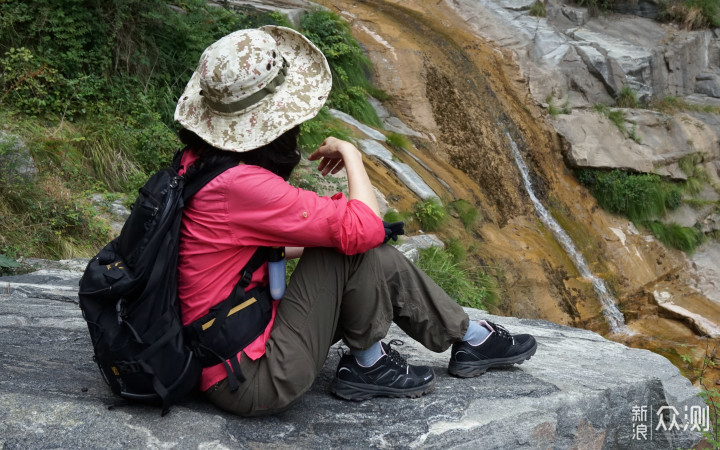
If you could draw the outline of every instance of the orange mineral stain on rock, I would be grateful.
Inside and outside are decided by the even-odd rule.
[[[396,157],[412,167],[446,203],[461,197],[477,207],[480,217],[467,231],[458,220],[451,220],[439,233],[444,240],[458,239],[467,246],[469,258],[498,278],[501,301],[496,312],[523,317],[542,318],[558,323],[591,329],[632,346],[647,348],[665,355],[676,354],[673,361],[692,379],[692,370],[681,366],[678,355],[690,345],[704,350],[689,354],[696,367],[704,355],[705,341],[686,319],[671,316],[646,300],[660,282],[670,296],[686,296],[692,273],[684,253],[667,248],[625,219],[604,212],[566,166],[562,154],[563,143],[548,122],[547,112],[531,98],[526,81],[520,74],[512,51],[494,47],[473,33],[464,22],[445,2],[377,0],[318,2],[346,18],[374,65],[373,82],[391,96],[384,104],[392,114],[429,139],[411,138],[415,148],[409,149],[428,171],[401,152],[393,151]],[[511,133],[531,171],[537,196],[576,243],[594,274],[606,280],[628,324],[631,335],[607,335],[609,330],[593,288],[577,271],[559,244],[536,216],[508,147],[505,131]],[[408,212],[419,199],[407,190],[381,163],[366,158],[371,179],[387,197],[392,208]],[[683,302],[690,309],[702,314],[716,314],[700,300]]]

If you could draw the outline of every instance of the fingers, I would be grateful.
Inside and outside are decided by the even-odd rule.
[[[328,158],[323,158],[318,167],[318,170],[321,171],[323,176],[325,176],[331,173],[335,174],[339,171],[344,167],[344,163],[342,159]]]
[[[336,174],[345,167],[345,165],[340,147],[344,144],[351,144],[331,136],[325,139],[318,149],[308,156],[309,161],[321,160],[318,166],[318,170],[321,171],[323,176],[330,174]]]

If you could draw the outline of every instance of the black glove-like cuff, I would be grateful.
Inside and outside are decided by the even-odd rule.
[[[383,220],[383,224],[385,229],[385,238],[383,243],[387,243],[391,238],[393,241],[397,241],[398,235],[405,235],[404,228],[404,222],[398,222],[390,223]]]

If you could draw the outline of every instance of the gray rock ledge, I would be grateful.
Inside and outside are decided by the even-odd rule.
[[[421,347],[394,326],[388,338],[402,339],[406,344],[398,349],[412,362],[433,365],[437,376],[435,391],[418,399],[375,399],[359,403],[340,401],[328,393],[328,386],[339,358],[336,346],[331,349],[326,365],[309,392],[289,410],[281,415],[251,419],[239,418],[217,410],[198,395],[174,407],[165,418],[156,409],[134,405],[107,407],[118,403],[102,380],[92,360],[91,343],[79,309],[64,292],[78,274],[72,271],[60,282],[58,272],[33,274],[0,278],[0,415],[0,448],[280,448],[365,448],[369,447],[426,448],[549,448],[690,448],[701,439],[698,433],[653,431],[652,440],[633,440],[632,407],[648,406],[648,423],[657,424],[656,410],[665,404],[675,407],[682,416],[685,406],[703,405],[689,381],[666,359],[648,351],[633,349],[607,340],[593,332],[561,326],[543,321],[489,316],[481,311],[467,309],[473,319],[488,318],[506,326],[512,332],[530,332],[539,340],[537,355],[519,367],[493,370],[476,379],[458,379],[448,376],[446,369],[449,353],[435,354]],[[62,287],[44,290],[31,288],[48,281]]]

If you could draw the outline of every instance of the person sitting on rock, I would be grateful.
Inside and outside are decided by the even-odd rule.
[[[520,363],[535,354],[537,343],[530,334],[512,335],[500,326],[486,321],[471,322],[464,310],[416,266],[390,245],[382,245],[397,229],[387,228],[379,216],[377,201],[358,149],[351,143],[329,136],[307,159],[318,162],[323,176],[346,169],[348,196],[339,193],[327,198],[292,186],[286,181],[301,157],[296,144],[300,124],[317,115],[331,91],[332,76],[324,55],[306,38],[292,29],[275,26],[233,32],[208,46],[178,103],[174,117],[183,127],[179,135],[186,146],[182,162],[186,177],[191,178],[202,166],[235,157],[239,163],[207,183],[185,206],[182,220],[178,268],[180,307],[185,326],[204,316],[235,289],[242,268],[259,247],[287,247],[287,258],[301,257],[281,300],[268,300],[269,315],[258,336],[225,362],[203,368],[200,386],[212,403],[224,410],[244,416],[281,412],[308,391],[324,364],[330,347],[341,339],[351,350],[341,357],[331,389],[336,396],[354,401],[378,396],[417,397],[429,392],[436,382],[432,367],[410,365],[384,339],[392,322],[431,351],[442,352],[452,345],[449,372],[458,377],[475,377],[489,368]],[[252,273],[247,290],[269,285],[266,263]]]

